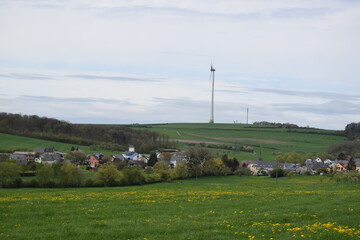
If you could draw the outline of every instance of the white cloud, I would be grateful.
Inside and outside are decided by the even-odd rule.
[[[278,0],[236,1],[162,1],[158,0],[116,1],[39,0],[35,1],[0,1],[0,60],[1,104],[0,111],[19,112],[57,116],[77,121],[129,121],[133,122],[166,121],[207,121],[209,110],[205,109],[210,98],[209,85],[209,66],[212,60],[217,70],[216,74],[217,88],[222,91],[216,92],[216,113],[218,121],[231,121],[244,119],[245,109],[251,107],[254,120],[262,120],[303,123],[320,127],[341,128],[356,118],[349,107],[345,113],[337,111],[327,113],[327,122],[322,122],[324,111],[311,111],[308,102],[314,103],[317,109],[328,108],[327,102],[342,100],[357,109],[359,88],[357,78],[360,74],[360,3],[354,1],[326,0],[306,1],[302,0],[282,1]],[[60,101],[76,104],[82,108],[73,114],[74,108],[59,104]],[[26,99],[22,96],[49,97],[48,103],[35,98]],[[328,118],[335,118],[340,114],[345,114],[342,121],[337,119],[329,122]],[[86,104],[75,99],[97,99]],[[286,113],[279,111],[279,104],[285,104]],[[320,96],[311,96],[311,93],[320,93]],[[335,99],[328,99],[333,94]]]

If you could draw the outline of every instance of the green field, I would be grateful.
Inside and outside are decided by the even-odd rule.
[[[249,145],[253,147],[255,151],[254,153],[227,151],[218,149],[214,151],[220,156],[225,153],[231,156],[236,157],[241,160],[248,159],[258,159],[260,154],[260,148],[264,161],[273,161],[278,154],[295,151],[300,153],[317,152],[326,152],[329,146],[344,141],[345,137],[335,135],[336,131],[331,130],[311,129],[289,129],[270,127],[256,127],[252,125],[238,124],[213,124],[199,123],[195,124],[189,123],[181,123],[177,124],[160,124],[134,125],[129,127],[141,129],[146,129],[168,135],[173,140],[178,141],[177,146],[185,150],[189,144],[193,144],[199,142],[203,142],[209,144],[220,144],[233,146],[240,145]]]
[[[202,143],[213,144],[230,147],[235,146],[250,146],[254,149],[253,153],[241,151],[234,151],[217,148],[211,148],[217,157],[227,154],[231,157],[235,157],[239,160],[252,159],[259,159],[261,150],[263,161],[274,161],[277,155],[293,151],[301,153],[309,153],[326,152],[330,145],[346,141],[345,137],[341,136],[335,135],[336,131],[315,129],[289,129],[266,127],[254,127],[253,125],[235,124],[219,124],[184,123],[180,124],[165,124],[129,125],[129,127],[137,129],[146,129],[150,131],[155,131],[169,136],[169,138],[176,142],[176,147],[185,151],[190,144]],[[74,144],[62,143],[5,134],[0,134],[0,149],[5,150],[12,150],[18,148],[25,148],[32,150],[37,147],[54,147],[61,151],[68,152]],[[113,152],[101,149],[93,150],[86,146],[75,146],[88,153],[99,151],[105,154],[113,154]]]
[[[135,239],[140,240],[149,239],[267,239],[360,239],[360,206],[357,201],[360,197],[360,191],[357,185],[336,184],[327,177],[317,176],[282,178],[277,180],[265,177],[231,177],[210,177],[198,179],[181,180],[170,183],[162,183],[140,186],[105,188],[53,189],[0,189],[0,239]]]
[[[26,149],[29,151],[33,151],[35,148],[40,147],[53,147],[57,149],[58,151],[62,152],[66,152],[70,151],[71,147],[78,147],[80,151],[81,150],[82,150],[87,153],[94,152],[94,150],[91,150],[89,146],[83,146],[71,144],[45,140],[33,138],[19,136],[0,133],[0,149],[4,151],[5,150]],[[101,151],[105,154],[110,153],[109,151],[103,150]]]

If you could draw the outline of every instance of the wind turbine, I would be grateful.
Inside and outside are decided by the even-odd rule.
[[[214,82],[215,70],[212,65],[211,63],[210,77],[212,77],[212,91],[211,106],[211,114],[210,118],[209,123],[214,123]]]

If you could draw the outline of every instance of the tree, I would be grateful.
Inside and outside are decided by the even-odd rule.
[[[295,152],[289,152],[282,155],[277,156],[276,158],[276,162],[285,163],[302,163],[304,162],[304,158],[299,154]]]
[[[189,169],[187,164],[185,163],[187,162],[177,162],[176,167],[174,170],[175,179],[176,178],[183,179],[189,177]]]
[[[117,181],[121,178],[121,174],[120,173],[116,168],[114,164],[110,163],[106,163],[99,168],[95,175],[96,177],[96,179],[101,180],[105,183],[106,186],[115,186]]]
[[[45,187],[49,186],[50,183],[54,176],[54,171],[51,165],[46,164],[38,167],[36,173],[36,179],[37,179],[40,186],[41,187]]]
[[[202,171],[204,163],[212,158],[212,155],[210,151],[206,148],[200,145],[195,145],[197,146],[193,146],[188,149],[186,154],[188,157],[188,166],[192,173],[196,178],[203,173],[202,172]]]
[[[59,174],[60,176],[60,185],[64,187],[78,187],[81,185],[83,177],[82,173],[81,173],[79,168],[72,164],[68,162],[66,162],[61,166]]]
[[[66,159],[71,160],[75,162],[83,164],[85,162],[86,158],[86,154],[82,151],[77,151],[73,150],[75,151],[71,151],[66,154]]]
[[[352,170],[356,170],[356,166],[355,162],[353,158],[352,157],[349,161],[347,166],[346,169],[350,171]]]
[[[158,174],[159,175],[161,180],[164,181],[168,181],[172,179],[171,169],[170,168],[165,162],[161,161],[158,161],[154,166],[154,172]]]
[[[342,160],[346,159],[346,155],[342,152],[338,154],[338,158],[336,159],[341,160]]]
[[[158,162],[157,156],[155,152],[151,153],[151,154],[147,163],[147,165],[152,167],[153,166]]]
[[[236,171],[239,166],[239,163],[237,159],[235,158],[228,158],[227,154],[223,155],[221,159],[224,164],[230,169],[231,169],[232,172]]]
[[[20,170],[19,165],[11,161],[6,161],[4,162],[0,162],[0,181],[1,187],[5,187],[14,186],[17,179],[20,179]]]
[[[225,165],[222,159],[216,158],[215,159],[211,159],[205,162],[203,170],[204,170],[204,174],[206,175],[213,176],[211,175],[218,176],[225,176],[231,174],[231,169]]]
[[[120,172],[123,174],[123,180],[126,185],[131,185],[144,184],[146,181],[145,177],[142,171],[137,167],[131,166],[129,166]]]

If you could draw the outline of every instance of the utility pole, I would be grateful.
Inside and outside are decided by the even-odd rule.
[[[248,125],[248,120],[249,108],[247,108],[247,122],[246,122]]]
[[[211,114],[210,118],[209,123],[214,123],[214,80],[215,70],[211,64],[211,68],[212,84],[212,91],[211,106]]]

